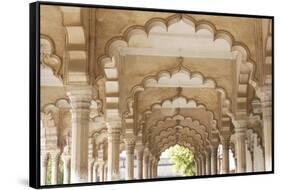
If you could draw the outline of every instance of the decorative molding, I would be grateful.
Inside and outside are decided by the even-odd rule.
[[[45,65],[52,69],[54,76],[58,77],[61,81],[63,77],[62,70],[62,62],[60,57],[56,55],[54,42],[53,42],[49,36],[42,34],[40,36],[40,63]]]

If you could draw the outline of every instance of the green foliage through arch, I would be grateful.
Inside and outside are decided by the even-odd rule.
[[[185,176],[194,176],[196,173],[196,166],[193,153],[189,149],[179,145],[175,145],[167,150],[168,158],[175,163],[174,167],[175,167],[176,172],[180,172]]]

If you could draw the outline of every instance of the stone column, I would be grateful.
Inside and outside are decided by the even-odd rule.
[[[97,165],[98,167],[97,163],[94,163],[93,167],[93,171],[92,182],[97,182]]]
[[[40,168],[41,172],[40,177],[41,177],[41,181],[40,185],[46,185],[47,183],[47,171],[49,158],[48,160],[48,154],[44,154],[42,155],[41,156],[41,164]]]
[[[51,154],[51,183],[52,185],[56,185],[57,184],[58,172],[59,158],[59,154],[57,153],[53,153],[55,154]]]
[[[151,172],[152,164],[152,156],[150,153],[148,161],[148,177],[149,179],[152,178],[152,170]]]
[[[92,91],[90,87],[85,88],[74,88],[70,89],[67,94],[70,100],[71,107],[71,115],[72,135],[71,158],[71,183],[79,183],[88,181],[88,142],[89,120],[89,110],[90,102],[92,98]]]
[[[99,166],[99,170],[100,182],[103,182],[104,180],[104,163],[100,163]]]
[[[153,157],[151,164],[151,178],[154,178],[155,176],[155,160]]]
[[[263,130],[264,144],[265,164],[265,170],[268,171],[272,171],[272,108],[271,87],[269,86],[267,86],[263,88],[263,95],[261,99],[262,106],[263,120]]]
[[[107,178],[107,167],[104,167],[104,181],[108,181]]]
[[[201,157],[201,167],[202,165],[201,171],[202,175],[206,175],[206,158],[204,154],[202,154]]]
[[[212,175],[216,175],[217,173],[217,151],[218,145],[213,145],[211,148],[211,173]]]
[[[137,153],[138,167],[138,175],[137,179],[143,179],[143,147],[141,147],[137,149]]]
[[[120,129],[121,123],[119,122],[114,124],[116,125],[114,126],[112,125],[108,126],[108,154],[107,175],[107,179],[108,181],[112,181],[119,180],[120,176],[119,171],[119,163],[120,145],[120,137],[121,127]]]
[[[237,165],[237,173],[245,173],[246,171],[246,148],[245,150],[246,143],[245,145],[246,136],[245,132],[246,128],[246,122],[241,122],[240,126],[236,126],[235,128],[236,142],[236,148],[235,153],[236,151]]]
[[[200,169],[199,162],[198,158],[195,158],[196,166],[196,176],[199,176],[200,174]]]
[[[222,149],[223,153],[222,162],[222,173],[224,174],[228,174],[229,172],[229,138],[223,138],[222,141]]]
[[[126,150],[126,180],[130,180],[134,179],[134,155],[135,143],[135,139],[134,137],[124,138]]]
[[[158,176],[158,164],[159,160],[156,160],[155,165],[155,178],[159,177]]]
[[[93,168],[94,162],[93,159],[90,163],[89,161],[88,168],[88,182],[92,182],[93,180]]]
[[[246,151],[246,172],[251,172],[255,171],[252,169],[254,169],[253,164],[254,163],[253,158],[253,154],[250,147],[249,146],[249,142],[247,142]]]
[[[64,164],[64,171],[63,180],[63,184],[69,184],[70,182],[70,160],[71,158],[69,154],[68,156],[64,156],[62,157]]]
[[[148,170],[149,156],[147,152],[145,152],[143,162],[143,177],[144,179],[148,179]]]
[[[206,152],[206,175],[211,175],[211,151],[209,148]]]

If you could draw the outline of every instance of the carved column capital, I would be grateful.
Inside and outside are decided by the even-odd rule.
[[[43,167],[47,167],[49,158],[49,155],[46,153],[42,154],[41,153],[40,159],[41,157],[41,166]]]
[[[62,153],[58,150],[51,152],[50,157],[52,162],[53,161],[58,161],[59,157],[61,154]]]
[[[108,140],[110,141],[117,142],[117,141],[119,142],[120,140],[121,128],[111,127],[109,127],[108,130]]]
[[[133,154],[134,152],[135,145],[136,139],[134,136],[129,136],[131,137],[125,137],[124,142],[125,142],[126,150],[127,152]]]
[[[269,87],[267,86],[262,88],[263,91],[262,91],[260,99],[261,99],[261,105],[262,109],[263,117],[270,117],[271,119],[272,115],[272,93],[271,86]]]
[[[248,121],[246,120],[240,120],[236,122],[238,123],[237,124],[234,128],[234,129],[236,136],[239,135],[237,136],[241,135],[245,135],[247,129]]]
[[[138,159],[143,159],[144,149],[144,148],[142,145],[141,147],[139,146],[136,147],[137,155]]]
[[[88,86],[79,87],[73,86],[69,86],[67,90],[67,96],[69,97],[72,108],[77,108],[75,109],[82,108],[82,109],[84,108],[88,109],[90,105],[90,101],[92,100],[92,96],[93,92],[92,87]]]

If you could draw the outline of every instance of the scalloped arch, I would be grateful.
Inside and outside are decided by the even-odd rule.
[[[170,138],[163,138],[163,140],[162,140],[157,148],[157,151],[160,153],[167,149],[169,147],[173,146],[177,144],[189,144],[190,147],[187,148],[189,148],[193,147],[194,153],[200,150],[200,146],[199,145],[195,145],[193,141],[188,138],[182,138],[178,140]]]
[[[183,142],[185,141],[181,142],[171,141],[172,142],[165,143],[159,147],[159,152],[158,150],[159,154],[160,154],[171,147],[176,146],[174,145],[179,145],[183,147],[188,148],[193,154],[195,157],[194,152],[197,152],[197,148],[195,147],[191,144],[187,142]]]
[[[40,36],[40,62],[50,68],[53,72],[54,76],[62,80],[62,63],[61,59],[57,54],[56,56],[55,44],[52,39],[49,36],[42,34]]]
[[[200,138],[198,142],[200,141],[199,145],[201,143],[203,144],[201,145],[210,144],[209,140],[208,139],[204,139],[201,134],[197,132],[197,131],[193,129],[185,128],[184,127],[181,129],[178,130],[182,132],[179,134],[185,135],[189,135],[187,136],[192,135],[189,137],[191,137],[195,140],[193,137],[196,136],[199,138]],[[163,137],[165,137],[163,138],[170,136],[170,137],[173,136],[178,133],[178,131],[174,129],[176,128],[174,126],[170,127],[169,127],[161,131],[160,131],[158,135],[154,136],[155,141],[158,142],[157,139],[160,138],[160,142]],[[171,136],[171,131],[174,134],[172,135]],[[196,140],[197,142],[197,139]]]
[[[173,117],[169,116],[162,120],[157,121],[155,125],[151,126],[148,130],[150,131],[148,132],[152,132],[152,130],[156,128],[160,125],[164,125],[167,121],[171,121],[171,120],[175,121],[179,120],[180,121],[187,121],[193,125],[194,130],[198,128],[202,129],[203,128],[205,129],[203,130],[205,134],[203,135],[209,137],[209,134],[206,126],[202,124],[197,120],[193,120],[192,117],[185,117],[179,114],[175,114],[177,115],[171,116]],[[190,126],[189,125],[185,125],[181,127],[185,128],[187,127],[190,128]],[[162,131],[161,129],[160,132]],[[166,127],[165,129],[167,129]]]
[[[150,110],[145,111],[143,114],[150,113],[152,113],[154,109],[165,108],[165,106],[173,105],[176,104],[180,103],[180,104],[179,108],[183,107],[184,103],[185,103],[187,107],[191,106],[191,108],[204,108],[205,111],[211,114],[212,118],[212,121],[216,124],[217,122],[215,118],[214,119],[214,115],[213,111],[209,110],[205,105],[201,103],[197,103],[197,101],[193,99],[189,99],[184,96],[180,96],[176,95],[176,96],[162,100],[160,103],[156,103],[152,104]],[[181,99],[181,103],[180,101]]]
[[[101,129],[97,131],[93,131],[88,135],[91,137],[95,137],[104,133],[107,133],[107,128],[101,128]]]
[[[175,24],[182,21],[184,23],[189,25],[193,27],[195,32],[200,32],[200,30],[206,30],[210,32],[213,36],[213,41],[220,40],[220,39],[226,41],[229,45],[231,51],[236,51],[242,54],[243,60],[251,64],[253,68],[251,72],[255,72],[254,62],[251,56],[250,52],[248,48],[244,43],[236,41],[233,35],[229,32],[225,30],[217,30],[214,24],[209,21],[205,20],[198,20],[188,15],[179,14],[175,14],[165,19],[163,18],[152,18],[146,22],[143,26],[139,25],[130,26],[124,31],[122,36],[116,36],[109,40],[105,46],[105,54],[98,59],[98,64],[103,63],[103,59],[112,57],[114,51],[113,49],[117,47],[128,47],[128,43],[132,36],[136,35],[141,33],[148,37],[151,30],[157,27],[161,28],[167,32],[169,32],[169,28]],[[254,81],[254,73],[250,79],[250,83],[257,84]]]
[[[224,88],[217,86],[216,81],[210,78],[205,78],[201,73],[197,72],[192,72],[190,71],[180,63],[180,64],[173,68],[168,71],[166,70],[158,72],[157,74],[148,76],[144,78],[140,84],[136,85],[132,88],[130,93],[126,101],[128,110],[130,110],[130,106],[134,100],[135,95],[140,92],[144,91],[146,87],[151,87],[156,84],[160,81],[161,77],[161,76],[166,78],[164,79],[163,79],[167,84],[167,80],[164,80],[166,79],[173,79],[171,78],[179,73],[182,74],[185,74],[187,81],[191,81],[193,79],[197,80],[197,82],[194,87],[196,86],[201,87],[211,88],[216,90],[222,94],[222,99],[224,100],[223,104],[227,109],[227,111],[231,113],[230,109],[231,105],[231,101],[229,97],[228,99],[227,93]],[[130,111],[126,111],[125,114],[130,115]],[[150,86],[147,84],[152,84],[152,86]],[[185,79],[183,82],[186,81]],[[201,84],[199,82],[200,80]],[[183,86],[178,86],[181,87]]]

